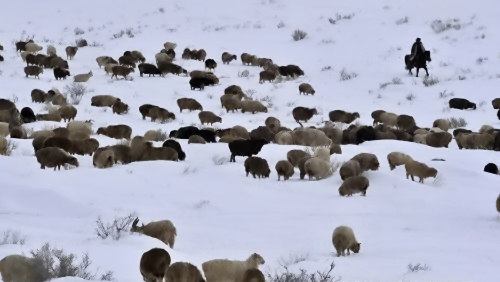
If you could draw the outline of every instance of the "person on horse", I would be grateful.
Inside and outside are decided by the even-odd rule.
[[[422,43],[420,38],[416,38],[416,40],[413,44],[411,49],[411,53],[410,62],[414,62],[413,61],[417,55],[421,55],[422,54],[426,51]]]

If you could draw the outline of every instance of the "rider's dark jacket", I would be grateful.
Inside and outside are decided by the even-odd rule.
[[[411,51],[412,58],[419,54],[423,54],[425,51],[425,49],[422,43],[423,42],[414,42],[412,46]]]

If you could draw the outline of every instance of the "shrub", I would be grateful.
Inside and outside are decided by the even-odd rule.
[[[407,267],[409,273],[410,272],[428,271],[431,269],[427,265],[418,263],[414,265],[410,263]]]
[[[340,80],[342,81],[346,81],[357,77],[358,75],[357,73],[353,72],[349,72],[345,69],[342,69],[340,73]]]
[[[215,166],[216,165],[222,165],[226,164],[229,160],[230,159],[224,156],[213,156],[212,160]]]
[[[96,221],[97,226],[95,230],[97,236],[103,240],[111,236],[112,240],[118,240],[122,237],[122,232],[125,232],[129,230],[129,225],[133,222],[136,217],[137,219],[137,213],[132,213],[126,216],[117,217],[111,222],[104,223],[100,217]]]
[[[26,238],[19,233],[21,232],[16,231],[8,230],[3,233],[3,237],[0,241],[0,245],[6,245],[11,244],[20,245],[24,245],[26,240]]]
[[[424,86],[429,87],[435,85],[439,83],[439,79],[436,77],[431,76],[427,76],[423,79],[422,84],[423,82]]]
[[[7,141],[5,149],[0,148],[0,155],[9,156],[18,148],[18,143],[15,142],[9,139],[7,139]]]
[[[69,96],[70,103],[74,105],[79,105],[80,102],[83,97],[84,94],[88,92],[87,88],[82,84],[76,82],[72,82],[72,83],[65,86],[64,89],[64,93],[68,98]]]
[[[307,34],[306,32],[298,29],[296,30],[292,33],[292,37],[294,41],[299,41],[304,39],[305,37],[306,39]]]
[[[401,25],[407,23],[408,23],[409,20],[407,16],[404,16],[406,17],[396,20],[395,24],[396,22],[396,25]]]
[[[464,118],[457,118],[453,117],[448,119],[450,123],[450,127],[451,129],[460,128],[466,127],[468,123],[467,122]]]
[[[310,273],[303,269],[299,269],[299,273],[293,273],[289,271],[287,266],[283,266],[285,272],[277,273],[279,272],[271,273],[267,273],[265,274],[267,282],[337,282],[341,281],[341,278],[336,278],[331,276],[330,272],[334,269],[335,265],[332,261],[329,271],[317,271],[314,273]]]

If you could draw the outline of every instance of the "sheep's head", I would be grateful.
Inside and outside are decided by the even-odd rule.
[[[257,265],[261,265],[265,264],[265,262],[264,258],[260,255],[256,253],[253,253],[247,260],[247,261],[251,261],[255,263]]]
[[[144,228],[144,224],[140,225],[142,226],[137,226],[138,221],[139,223],[139,219],[138,217],[133,221],[130,231],[133,232],[142,232],[143,228]]]
[[[380,165],[378,160],[374,158],[374,160],[373,158],[370,162],[370,170],[371,170],[375,171],[379,169]]]
[[[436,178],[438,173],[438,171],[434,168],[429,168],[429,177],[431,177]]]
[[[343,186],[341,186],[338,190],[340,196],[345,196],[346,194],[343,188]]]
[[[66,163],[67,163],[74,166],[78,167],[79,166],[79,162],[78,161],[75,157],[71,156],[70,155],[66,161]]]
[[[96,133],[96,134],[100,135],[98,134],[104,134],[106,130],[106,128],[101,127],[99,128],[98,129]]]
[[[352,245],[351,245],[349,249],[353,252],[355,253],[359,253],[360,249],[360,247],[361,243],[356,243]]]

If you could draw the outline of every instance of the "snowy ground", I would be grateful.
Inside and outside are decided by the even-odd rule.
[[[500,127],[490,101],[497,97],[500,84],[498,18],[498,2],[491,0],[473,1],[421,1],[412,5],[394,0],[354,2],[334,1],[264,0],[260,1],[196,0],[170,2],[87,0],[78,5],[70,1],[52,0],[28,9],[34,3],[24,0],[6,0],[0,12],[0,42],[4,47],[0,78],[1,98],[15,99],[18,109],[29,105],[38,113],[44,112],[44,105],[31,103],[30,92],[33,88],[48,90],[54,86],[62,90],[73,80],[55,81],[51,71],[45,71],[40,80],[24,77],[22,59],[16,54],[13,42],[31,36],[41,45],[53,44],[62,56],[65,48],[80,37],[99,46],[81,48],[70,65],[72,74],[93,72],[94,76],[85,85],[90,91],[78,106],[77,120],[94,119],[96,127],[122,123],[132,126],[134,136],[152,129],[170,130],[199,122],[196,112],[178,113],[176,98],[195,97],[206,109],[222,115],[224,128],[239,124],[251,129],[263,124],[267,116],[276,116],[286,127],[296,127],[290,112],[296,106],[316,107],[320,113],[307,124],[315,125],[328,118],[328,112],[337,109],[360,112],[362,124],[371,124],[370,112],[377,109],[413,115],[421,127],[430,126],[436,118],[465,118],[468,129],[477,130],[484,124]],[[270,179],[261,180],[245,177],[242,157],[235,163],[218,165],[214,159],[230,156],[227,144],[191,145],[181,141],[188,158],[183,162],[143,162],[101,170],[94,168],[90,157],[79,157],[80,168],[62,171],[41,170],[32,153],[31,140],[16,140],[18,147],[10,157],[0,156],[0,232],[14,230],[27,237],[24,245],[0,245],[0,258],[13,253],[27,253],[47,242],[77,254],[88,252],[99,271],[112,270],[116,279],[123,282],[141,281],[138,264],[141,254],[153,247],[165,247],[175,261],[189,261],[200,267],[202,262],[215,258],[244,259],[256,251],[267,260],[262,270],[280,270],[280,263],[290,264],[288,269],[327,270],[332,260],[337,265],[332,273],[346,281],[497,281],[499,274],[500,226],[495,209],[495,200],[499,192],[499,177],[481,172],[487,162],[500,162],[497,151],[458,150],[454,140],[449,149],[438,149],[418,144],[393,141],[379,141],[342,146],[343,154],[331,157],[335,161],[344,161],[361,152],[376,153],[381,163],[380,171],[366,173],[371,183],[367,197],[340,198],[337,190],[341,183],[338,175],[322,181],[299,181],[297,172],[291,181],[278,182],[273,165],[296,146],[266,145],[259,155],[268,161],[273,170]],[[104,54],[117,58],[126,50],[141,50],[150,63],[165,41],[176,42],[178,59],[184,48],[202,48],[220,64],[216,71],[222,84],[201,91],[190,91],[187,77],[142,78],[135,72],[132,81],[113,80],[97,67],[95,58]],[[159,241],[145,236],[127,235],[119,240],[100,240],[95,234],[95,221],[99,216],[106,222],[136,211],[142,221],[169,219],[177,226],[178,234],[175,249],[171,250]],[[280,84],[258,84],[259,67],[242,66],[239,55],[244,52],[271,58],[280,65],[298,64],[307,76]],[[228,114],[221,110],[219,99],[225,87],[235,83],[271,105],[268,114]],[[402,166],[390,172],[385,156],[392,151],[402,151],[437,168],[440,175],[421,184],[407,180]],[[429,65],[430,79],[439,83],[428,87],[423,84],[423,70],[420,78],[410,77],[404,69],[404,58],[416,37],[421,37],[433,60]],[[360,254],[336,258],[331,241],[332,230],[339,225],[352,226],[362,246]],[[166,124],[155,124],[141,119],[137,106],[145,103],[158,104],[176,113],[177,121]],[[90,97],[99,94],[115,95],[131,106],[131,112],[123,117],[90,105]],[[448,110],[448,93],[477,102],[477,111]],[[308,81],[316,90],[315,96],[298,96],[298,84]],[[180,60],[176,62],[188,70],[203,69],[203,62]],[[237,54],[239,60],[223,66],[220,57],[224,51]],[[296,28],[308,33],[304,40],[293,42],[291,35]],[[430,26],[437,19],[453,28],[439,32]],[[427,269],[409,273],[408,264],[428,265]],[[341,70],[358,75],[347,82],[340,80]],[[96,135],[102,145],[115,144],[116,140]],[[28,125],[35,130],[43,128],[49,122],[39,122]],[[250,71],[250,78],[237,77],[244,70]],[[400,80],[399,84],[380,87],[383,83]],[[435,158],[443,158],[445,162],[430,162]],[[75,29],[83,30],[83,34],[75,36]],[[113,36],[127,30],[120,39]]]

